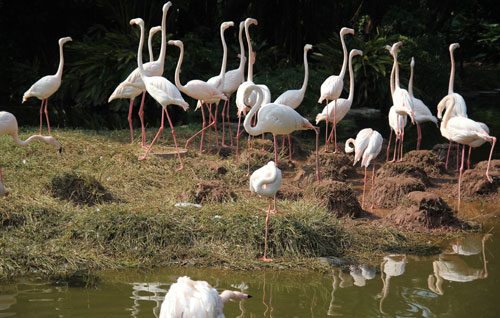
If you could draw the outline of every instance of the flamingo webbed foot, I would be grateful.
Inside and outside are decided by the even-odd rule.
[[[266,262],[270,262],[274,261],[270,258],[265,257],[262,257],[258,259]]]

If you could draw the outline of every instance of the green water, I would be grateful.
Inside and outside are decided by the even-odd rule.
[[[49,317],[158,317],[162,300],[169,287],[178,276],[187,275],[194,279],[207,281],[219,291],[226,289],[242,289],[254,297],[239,303],[228,302],[224,310],[227,317],[328,317],[332,316],[361,317],[497,317],[500,309],[500,249],[494,235],[485,240],[486,273],[481,245],[481,236],[471,235],[464,241],[450,241],[447,250],[450,254],[427,257],[393,255],[376,267],[377,273],[354,276],[348,271],[343,272],[335,268],[326,274],[292,271],[270,271],[236,272],[211,269],[177,268],[165,268],[152,271],[133,270],[101,273],[102,280],[96,288],[83,288],[69,287],[65,284],[55,284],[35,278],[22,278],[12,283],[0,285],[0,317],[44,318]],[[453,244],[461,247],[454,250],[470,255],[453,254]]]

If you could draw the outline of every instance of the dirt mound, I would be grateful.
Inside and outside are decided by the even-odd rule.
[[[114,199],[112,195],[95,177],[86,175],[78,174],[74,172],[68,172],[58,175],[53,178],[51,182],[50,189],[54,197],[64,200],[72,201],[74,204],[78,205],[82,204],[91,206],[102,203],[114,201]]]
[[[489,173],[493,180],[490,184],[485,175],[487,165],[487,161],[479,162],[474,169],[463,171],[461,190],[463,196],[467,196],[490,200],[495,200],[500,199],[500,160],[492,160],[490,168],[490,173]],[[459,189],[455,186],[455,195]]]
[[[318,156],[319,164],[322,178],[340,181],[344,181],[349,178],[354,177],[357,175],[356,169],[353,165],[353,157],[342,153],[326,153],[323,151],[319,151]],[[314,165],[316,160],[316,155],[317,154],[313,153],[308,156],[307,163],[313,165]]]
[[[195,190],[192,190],[190,194],[190,201],[198,204],[205,203],[211,203],[216,202],[220,203],[230,201],[235,201],[237,198],[236,194],[228,189],[227,185],[221,180],[205,180],[198,183]]]
[[[292,149],[292,160],[305,160],[309,154],[309,152],[303,149],[301,145],[301,141],[292,135],[291,137]],[[287,158],[289,158],[289,149],[288,138],[289,137],[285,136],[285,145],[284,149],[282,145],[283,137],[281,136],[277,136],[277,139],[279,147],[278,151],[280,152],[282,157]]]
[[[324,180],[318,184],[317,182],[309,186],[305,194],[305,198],[319,202],[321,204],[325,204],[328,210],[338,217],[360,217],[363,211],[358,200],[357,199],[355,194],[351,187],[347,183],[343,182],[328,180]]]
[[[435,152],[428,150],[414,150],[409,152],[404,155],[404,162],[417,166],[425,171],[428,176],[437,177],[446,172],[443,162],[439,160],[438,156]]]
[[[292,180],[296,185],[303,188],[309,185],[317,182],[317,177],[316,166],[313,164],[309,164],[303,166],[299,168],[295,176]],[[320,167],[320,174],[322,179],[324,178],[323,173],[324,172],[321,166]]]
[[[264,150],[259,146],[258,148],[254,145],[250,152],[250,171],[254,171],[259,168],[265,165],[270,161],[274,161],[274,155],[272,147],[270,151]],[[238,168],[241,170],[247,171],[248,167],[248,149],[245,149],[240,155]]]
[[[387,220],[400,226],[414,230],[430,230],[434,229],[447,230],[470,229],[468,224],[460,220],[455,216],[455,212],[446,204],[443,199],[434,194],[429,192],[416,191],[410,193],[406,196],[406,200],[401,200],[402,204],[385,217]]]
[[[444,163],[446,162],[446,158],[449,146],[449,143],[444,143],[442,144],[437,144],[432,148],[432,152],[436,154],[439,161]],[[456,160],[457,156],[457,148],[455,143],[454,143],[451,148],[449,158],[448,166],[448,170],[454,170],[457,168],[457,164]]]
[[[381,168],[377,170],[376,175],[376,179],[383,179],[391,177],[406,178],[413,178],[417,179],[421,182],[426,186],[430,186],[432,185],[424,169],[413,163],[404,161],[402,162],[388,163],[384,164]]]
[[[292,201],[296,201],[302,198],[303,196],[303,191],[299,188],[287,185],[282,185],[277,193],[277,199],[283,200],[284,199]]]
[[[373,195],[375,199],[374,205],[379,208],[395,208],[403,198],[409,193],[415,191],[425,191],[425,185],[418,179],[411,177],[384,177],[382,178],[377,175],[373,189],[374,193]]]

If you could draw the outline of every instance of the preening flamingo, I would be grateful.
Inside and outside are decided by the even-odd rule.
[[[35,97],[41,100],[40,115],[40,136],[42,133],[42,116],[44,111],[45,113],[49,135],[51,134],[51,131],[47,106],[48,108],[48,98],[58,90],[61,84],[64,62],[63,45],[68,42],[73,40],[70,36],[58,39],[60,59],[59,64],[57,71],[55,75],[48,75],[43,77],[36,82],[24,93],[22,102],[24,103],[27,99],[31,97]],[[45,102],[45,110],[43,110],[44,106]]]
[[[177,282],[172,284],[161,306],[159,318],[186,318],[190,317],[194,318],[198,317],[209,318],[224,318],[223,310],[224,304],[231,300],[240,300],[250,298],[252,296],[237,291],[225,290],[219,295],[215,289],[207,281],[194,281],[190,278],[186,276],[177,278]]]
[[[21,146],[24,146],[35,140],[41,140],[48,144],[53,146],[57,148],[61,153],[62,149],[62,146],[55,138],[51,136],[33,135],[28,138],[24,141],[19,138],[18,133],[18,124],[15,116],[8,112],[4,111],[0,111],[0,136],[5,135],[11,135],[15,143]],[[0,196],[4,196],[8,195],[9,191],[4,187],[3,182],[2,171],[0,166]]]
[[[490,136],[488,132],[484,129],[484,124],[479,123],[468,118],[458,116],[452,117],[451,114],[455,105],[455,98],[451,95],[447,95],[438,103],[438,111],[444,109],[446,104],[449,103],[449,105],[445,112],[441,125],[441,133],[445,138],[463,145],[478,146],[487,141],[492,143],[486,171],[486,176],[489,182],[493,181],[489,173],[491,158],[496,141],[496,137]],[[464,161],[464,146],[462,149],[462,160],[459,172],[458,191],[458,210],[460,206],[460,197],[461,183]]]
[[[295,109],[302,103],[307,87],[309,74],[307,56],[307,52],[312,49],[312,45],[307,43],[304,47],[304,78],[303,83],[301,88],[296,90],[288,90],[281,94],[274,102],[274,103],[278,104],[282,104],[290,107]],[[288,135],[289,149],[289,159],[292,160],[291,139],[290,135]],[[283,143],[284,145],[284,138]]]
[[[432,122],[438,126],[438,119],[434,116],[432,114],[429,108],[424,104],[422,100],[414,97],[413,92],[413,84],[414,68],[415,62],[413,56],[410,65],[411,69],[410,74],[410,78],[408,86],[408,89],[411,99],[412,97],[413,103],[414,119],[416,123],[418,136],[416,150],[419,150],[422,137],[420,124],[426,122]]]
[[[341,71],[339,75],[332,75],[327,78],[322,84],[320,90],[320,97],[318,101],[321,104],[325,99],[328,107],[329,101],[336,101],[340,96],[343,90],[343,78],[344,78],[347,66],[347,49],[344,40],[344,34],[354,34],[354,30],[349,28],[343,27],[340,31],[340,36],[343,52],[344,57],[342,66]],[[325,122],[326,132],[325,139],[326,151],[330,150],[329,149],[328,134],[328,126],[329,118]],[[336,135],[336,113],[334,112],[333,128],[334,132],[335,144],[335,152],[337,152]],[[329,112],[327,109],[327,115]]]
[[[148,76],[145,72],[142,61],[142,53],[144,41],[144,21],[140,18],[130,20],[130,25],[138,24],[141,30],[141,34],[137,58],[139,73],[147,91],[162,107],[162,114],[161,125],[156,135],[143,156],[138,159],[143,161],[147,156],[153,145],[164,127],[164,115],[166,114],[170,125],[180,165],[179,170],[183,169],[184,165],[180,156],[176,139],[175,131],[167,110],[167,105],[173,104],[182,107],[186,112],[189,107],[188,103],[184,101],[183,97],[177,88],[172,83],[162,76]]]
[[[362,56],[363,52],[359,50],[352,49],[349,54],[349,69],[350,83],[349,94],[347,99],[342,98],[338,98],[334,100],[328,104],[324,107],[321,113],[317,114],[316,119],[316,124],[323,120],[332,122],[334,127],[337,125],[336,124],[342,120],[350,109],[353,101],[354,87],[354,77],[352,65],[352,57],[358,55]],[[331,140],[333,132],[336,132],[336,128],[331,133],[328,139]]]
[[[269,218],[270,214],[274,214],[277,213],[276,200],[276,194],[280,187],[282,183],[282,176],[281,171],[272,160],[268,164],[254,171],[250,177],[249,182],[249,187],[251,192],[270,198],[268,208],[266,212],[267,214],[265,223],[266,225],[265,236],[264,255],[261,259],[265,261],[271,261],[271,259],[267,258],[267,248],[268,228]],[[271,198],[274,197],[274,207],[271,211]]]
[[[278,165],[276,135],[281,135],[288,134],[296,130],[314,129],[316,133],[316,159],[317,179],[320,180],[318,157],[318,129],[292,108],[284,105],[271,103],[262,108],[264,97],[261,87],[257,85],[252,85],[247,88],[245,95],[249,95],[255,92],[257,93],[257,102],[250,110],[245,118],[243,125],[248,134],[254,136],[267,132],[273,134],[275,161],[277,167]],[[253,128],[250,123],[256,112],[257,114],[257,122]]]
[[[364,181],[362,201],[362,208],[364,208],[364,203],[367,175],[367,169],[372,159],[375,159],[380,152],[382,147],[383,139],[380,133],[370,128],[365,128],[358,132],[355,140],[351,138],[346,141],[345,148],[345,153],[350,153],[355,152],[354,165],[362,158],[361,165],[364,169]],[[372,199],[371,208],[374,209],[374,193],[373,188],[375,177],[375,163],[373,164],[372,179],[372,186],[371,190],[372,194]],[[354,149],[353,147],[349,144],[354,144]]]
[[[108,100],[108,103],[115,99],[122,98],[126,98],[130,99],[128,118],[131,134],[131,139],[133,142],[132,111],[135,97],[137,97],[141,92],[143,93],[140,106],[139,113],[141,124],[142,146],[146,148],[145,130],[144,121],[144,112],[143,110],[146,93],[146,89],[139,73],[139,69],[137,68],[121,83],[120,83],[111,95]],[[157,60],[148,62],[143,65],[144,71],[146,75],[151,77],[156,76],[162,76],[164,69],[164,65],[166,53],[166,16],[169,9],[173,4],[169,1],[162,6],[162,23],[161,27],[162,35],[160,54]]]

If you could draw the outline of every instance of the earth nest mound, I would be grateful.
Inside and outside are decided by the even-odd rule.
[[[404,158],[404,162],[414,165],[424,170],[428,176],[437,177],[446,172],[443,162],[439,160],[438,156],[435,152],[428,150],[414,150],[405,154]]]
[[[196,185],[196,189],[191,191],[190,196],[190,201],[198,204],[205,203],[212,203],[216,202],[220,203],[230,201],[235,201],[237,198],[236,194],[232,191],[228,190],[227,185],[223,181],[219,180],[203,180]]]
[[[318,155],[318,159],[322,178],[334,180],[339,181],[344,181],[349,178],[354,177],[357,175],[356,169],[353,165],[353,161],[352,157],[347,155],[343,153],[326,153],[323,151],[319,151]],[[308,156],[307,163],[315,166],[316,159],[316,155],[314,151],[313,153]]]
[[[377,176],[373,189],[374,193],[373,195],[375,200],[374,205],[379,208],[395,208],[404,197],[407,194],[414,191],[425,191],[425,185],[418,179],[411,177],[388,177],[382,178]]]
[[[400,226],[414,230],[451,230],[470,229],[470,226],[457,218],[454,211],[448,206],[444,200],[433,193],[420,191],[415,191],[408,194],[399,206],[386,216],[386,220]]]
[[[305,198],[325,204],[328,211],[338,217],[360,217],[363,211],[359,202],[351,186],[346,183],[332,180],[322,180],[321,183],[315,182],[309,186],[305,193]]]
[[[461,190],[463,196],[467,196],[489,200],[496,200],[500,199],[500,193],[499,189],[500,185],[500,160],[492,160],[489,173],[493,180],[493,182],[489,182],[485,174],[487,166],[487,161],[479,162],[474,169],[463,171]],[[454,193],[457,195],[458,188],[456,186]]]
[[[434,152],[437,156],[438,160],[443,163],[445,163],[449,147],[449,143],[444,143],[442,144],[437,144],[432,148],[432,152]],[[457,154],[457,148],[455,143],[451,148],[450,151],[448,165],[448,170],[453,170],[457,168],[457,160],[456,162]]]
[[[60,199],[70,201],[77,205],[83,204],[90,206],[97,204],[114,201],[114,199],[111,193],[93,176],[78,174],[74,172],[66,172],[61,175],[57,175],[51,180],[50,189],[53,196]]]
[[[420,167],[414,163],[402,161],[403,162],[385,163],[381,168],[377,170],[376,174],[376,178],[380,180],[385,179],[389,177],[408,178],[414,178],[418,180],[426,186],[430,186],[432,185],[425,170]]]
[[[303,198],[303,193],[301,189],[299,188],[288,185],[282,185],[277,193],[277,199],[281,200],[284,199],[292,201],[296,201],[302,198]]]

